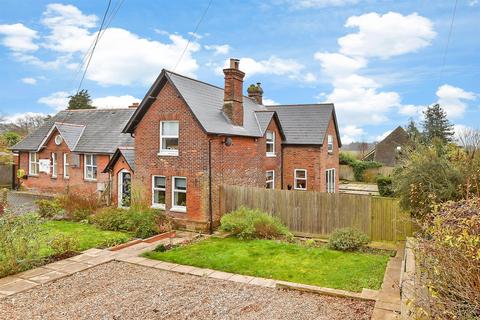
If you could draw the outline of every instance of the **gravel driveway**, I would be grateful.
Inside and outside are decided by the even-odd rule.
[[[0,300],[0,319],[181,319],[369,319],[373,309],[373,302],[337,298],[293,291],[286,291],[182,274],[144,267],[121,262],[111,262]]]
[[[27,193],[23,192],[9,191],[7,196],[7,200],[9,208],[13,213],[19,214],[23,214],[27,213],[34,212],[38,209],[37,205],[35,203],[36,200],[43,199],[50,199],[51,197],[46,196]]]

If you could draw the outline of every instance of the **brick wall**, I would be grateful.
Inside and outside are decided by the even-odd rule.
[[[123,170],[125,170],[131,173],[133,178],[133,172],[123,156],[122,154],[117,161],[116,161],[111,173],[112,177],[111,176],[112,182],[111,187],[112,192],[111,193],[112,198],[111,198],[113,206],[118,206],[118,189],[119,183],[118,179],[119,177],[119,173]]]
[[[97,189],[97,182],[101,182],[108,183],[109,178],[109,174],[101,173],[109,161],[110,155],[97,155],[97,181],[88,181],[84,180],[84,156],[80,154],[80,167],[72,167],[72,155],[64,140],[60,145],[56,145],[54,139],[58,133],[55,129],[47,143],[45,148],[38,152],[38,159],[49,159],[51,162],[51,152],[57,153],[57,177],[53,179],[51,169],[49,174],[41,172],[36,176],[31,176],[29,172],[29,152],[20,152],[19,157],[19,168],[24,169],[29,176],[23,183],[23,186],[32,190],[44,192],[63,192],[68,188],[85,190],[89,192],[95,192]],[[69,160],[70,164],[69,171],[69,179],[64,178],[63,153],[69,154]]]

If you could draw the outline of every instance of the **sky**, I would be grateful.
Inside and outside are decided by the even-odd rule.
[[[342,142],[379,140],[399,125],[405,126],[409,120],[421,121],[423,111],[429,104],[440,103],[457,130],[480,127],[480,0],[458,0],[452,25],[455,0],[426,1],[360,0],[300,0],[230,1],[210,0],[180,1],[112,0],[107,18],[81,88],[89,90],[94,105],[101,108],[124,107],[140,101],[163,68],[223,87],[223,68],[230,57],[240,58],[240,69],[246,73],[244,89],[251,83],[262,82],[265,104],[295,104],[331,102],[335,104]],[[98,32],[108,1],[24,1],[0,0],[0,114],[11,121],[25,114],[53,114],[66,107],[69,97],[78,90],[86,59]]]

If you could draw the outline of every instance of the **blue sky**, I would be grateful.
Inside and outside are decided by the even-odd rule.
[[[399,125],[405,125],[409,118],[419,119],[422,109],[433,103],[440,102],[457,128],[477,127],[480,120],[480,6],[479,0],[459,0],[446,57],[445,50],[455,1],[281,0],[249,1],[213,1],[196,34],[192,33],[209,0],[181,1],[112,0],[111,10],[123,3],[101,38],[82,87],[88,89],[97,107],[124,107],[142,98],[158,73],[164,67],[223,87],[222,68],[229,57],[241,58],[240,68],[247,73],[245,89],[249,83],[262,82],[266,102],[283,104],[327,102],[335,102],[343,141],[374,141]],[[0,113],[12,119],[27,112],[53,114],[64,107],[68,96],[76,91],[80,81],[81,63],[96,35],[107,1],[19,1],[1,0],[0,5],[0,92],[2,103]],[[177,63],[184,49],[183,59]]]

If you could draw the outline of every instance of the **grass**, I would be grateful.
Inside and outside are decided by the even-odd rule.
[[[234,238],[212,238],[181,247],[164,252],[148,252],[143,255],[148,258],[241,274],[314,285],[338,289],[360,292],[362,288],[379,289],[382,283],[385,269],[389,256],[385,254],[358,252],[343,252],[331,250],[326,247],[308,247],[296,244],[286,243],[270,240],[241,240]]]
[[[60,233],[73,237],[78,241],[77,251],[81,251],[93,248],[103,248],[126,242],[132,239],[132,235],[126,232],[112,231],[107,231],[101,230],[92,225],[83,223],[66,221],[47,221],[41,225],[46,238],[50,238]],[[41,248],[42,256],[47,256],[51,255],[51,250],[46,246]]]

